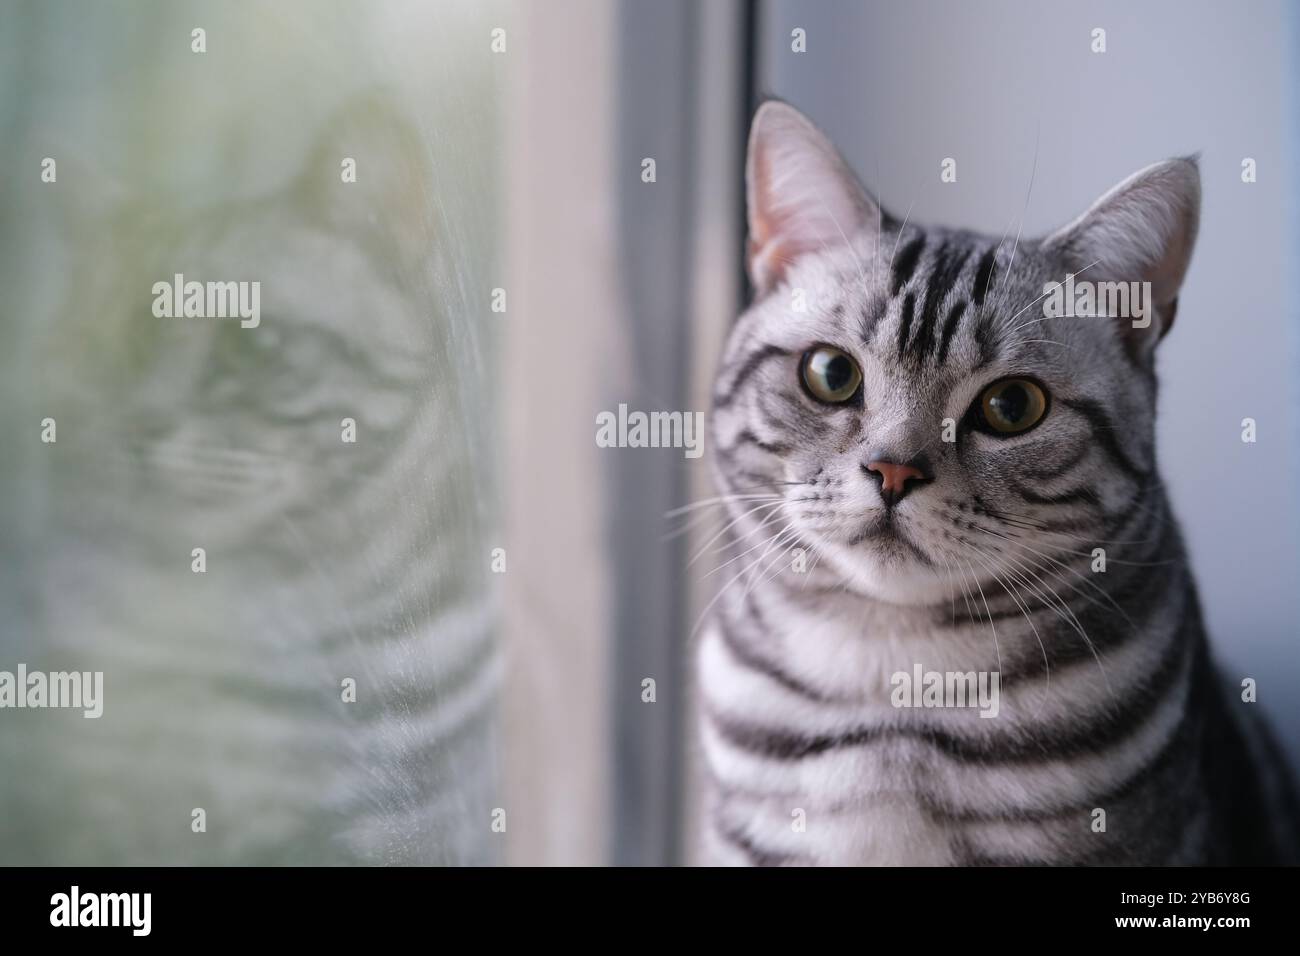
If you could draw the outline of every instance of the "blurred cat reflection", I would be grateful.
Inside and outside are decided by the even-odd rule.
[[[57,420],[56,444],[24,444],[3,505],[22,539],[25,606],[0,634],[3,661],[105,671],[104,719],[89,722],[45,711],[4,716],[0,731],[0,863],[293,863],[492,862],[492,693],[497,676],[483,550],[486,499],[474,449],[481,442],[476,337],[464,328],[467,252],[442,210],[425,139],[380,95],[352,101],[331,118],[291,183],[263,196],[184,205],[162,192],[62,204],[62,240],[73,264],[51,321],[32,333],[28,358],[41,384],[23,418]],[[197,281],[260,282],[260,321],[154,316],[152,287],[178,274]],[[342,181],[341,157],[356,160],[356,183]]]

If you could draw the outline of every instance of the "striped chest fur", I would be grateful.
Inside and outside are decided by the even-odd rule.
[[[748,164],[749,268],[758,295],[728,337],[710,421],[719,504],[725,508],[721,586],[707,613],[697,652],[711,860],[740,863],[1188,863],[1268,859],[1278,844],[1295,845],[1286,771],[1265,734],[1242,736],[1242,705],[1217,689],[1194,587],[1155,464],[1156,344],[1170,328],[1198,226],[1199,176],[1192,160],[1170,160],[1137,173],[1060,232],[1041,240],[1002,239],[896,221],[860,187],[828,141],[792,108],[770,102],[755,117]]]
[[[1177,571],[1126,582],[1146,610],[1131,627],[1103,602],[1022,608],[1006,593],[934,612],[902,609],[838,593],[831,575],[815,569],[805,574],[785,569],[755,590],[724,596],[698,644],[703,748],[710,779],[709,853],[714,861],[741,863],[918,864],[1197,861],[1209,855],[1212,806],[1200,781],[1203,708],[1190,705],[1200,695],[1214,695],[1193,596]],[[998,674],[997,697],[953,699],[948,685],[925,701],[914,681],[917,673],[974,676]],[[1190,786],[1190,797],[1171,806],[1167,794]],[[1075,624],[1089,635],[1091,649],[1081,640]]]

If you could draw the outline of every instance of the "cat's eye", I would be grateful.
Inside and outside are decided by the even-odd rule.
[[[819,345],[804,354],[801,364],[801,377],[808,392],[819,401],[832,404],[846,403],[857,394],[862,380],[861,372],[856,362],[843,351],[828,345]]]
[[[984,430],[993,434],[1006,435],[1022,433],[1033,427],[1041,421],[1047,411],[1048,401],[1045,391],[1034,381],[1024,378],[1007,378],[994,383],[984,390],[974,410],[976,421]]]

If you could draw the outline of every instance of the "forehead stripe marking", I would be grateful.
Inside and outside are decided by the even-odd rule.
[[[913,320],[915,303],[915,296],[910,293],[904,299],[901,321],[900,319],[898,342],[898,353],[901,358],[906,349],[911,325]]]
[[[972,297],[975,307],[982,305],[995,270],[997,248],[991,245],[981,259],[975,276]]]
[[[919,358],[924,358],[934,346],[934,329],[938,321],[939,310],[946,294],[955,284],[971,252],[969,248],[951,254],[949,245],[945,244],[936,253],[935,262],[927,282],[920,326],[912,350]]]
[[[964,312],[967,304],[964,300],[958,300],[951,309],[943,328],[937,359],[938,364],[944,363],[954,334]]]
[[[900,290],[911,278],[925,245],[925,236],[921,235],[907,244],[903,249],[894,263],[891,296],[897,296]]]

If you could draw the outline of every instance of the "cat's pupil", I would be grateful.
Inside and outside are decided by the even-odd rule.
[[[849,360],[844,355],[837,355],[824,364],[823,374],[827,388],[833,392],[838,392],[843,389],[853,380],[853,368]]]
[[[1013,384],[1004,388],[996,395],[989,399],[990,403],[1005,421],[1012,424],[1019,422],[1024,416],[1030,404],[1029,396],[1023,386],[1018,384]]]

